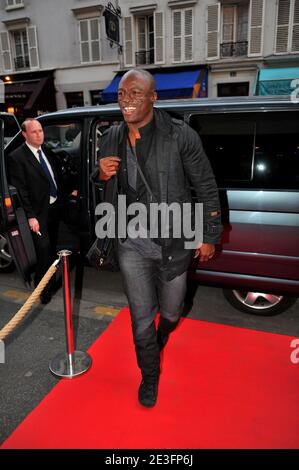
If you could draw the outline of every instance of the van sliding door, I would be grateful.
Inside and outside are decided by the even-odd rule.
[[[19,197],[15,188],[8,185],[4,155],[4,131],[5,123],[3,119],[0,119],[1,129],[0,149],[1,153],[0,157],[0,173],[1,177],[0,184],[1,227],[9,246],[9,250],[13,258],[20,275],[25,283],[31,283],[31,275],[36,263],[36,255],[27,219],[23,209],[21,205]]]
[[[287,112],[274,112],[258,115],[256,119],[256,137],[254,171],[253,183],[258,195],[261,230],[261,249],[259,255],[260,262],[265,275],[294,280],[299,280],[299,148],[299,134],[298,130],[299,116],[298,110]]]
[[[105,116],[102,120],[98,120],[94,122],[92,129],[93,155],[92,153],[93,159],[91,163],[91,173],[98,168],[98,162],[100,154],[101,141],[103,134],[107,129],[113,125],[119,125],[121,122],[121,120],[117,120],[115,116]],[[95,226],[97,219],[95,215],[95,209],[97,205],[103,201],[103,184],[98,183],[95,177],[92,184],[90,181],[90,193],[92,196],[91,201],[92,199],[91,212],[92,210],[91,217]],[[95,235],[93,233],[93,238]]]
[[[255,214],[258,209],[258,203],[251,193],[251,186],[253,175],[255,136],[255,120],[250,114],[221,114],[212,114],[191,115],[190,124],[199,134],[203,142],[203,146],[210,161],[217,181],[221,203],[223,229],[222,242],[216,257],[208,263],[199,265],[199,269],[236,273],[254,273],[257,269],[254,262],[254,254],[261,249],[261,234],[259,221]]]

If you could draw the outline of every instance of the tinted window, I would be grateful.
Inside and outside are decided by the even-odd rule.
[[[257,117],[255,158],[254,171],[254,179],[257,185],[261,187],[276,189],[298,189],[299,183],[299,113],[295,112],[277,113],[263,114]]]
[[[44,129],[45,137],[45,145],[56,153],[60,150],[65,150],[69,149],[73,151],[79,151],[80,144],[81,138],[81,125],[78,123],[58,123],[45,125],[42,123]]]
[[[6,147],[6,146],[19,131],[20,129],[19,125],[14,115],[10,115],[6,114],[7,115],[2,115],[1,117],[4,121],[4,147]]]
[[[225,182],[229,181],[233,182],[244,181],[250,181],[252,177],[252,167],[254,144],[254,139],[255,123],[251,116],[223,114],[221,115],[195,115],[191,117],[190,124],[198,133],[202,140],[205,151],[210,161],[219,186]]]
[[[64,123],[46,124],[42,123],[45,136],[44,144],[50,151],[56,155],[58,162],[60,166],[64,183],[69,189],[78,189],[79,183],[80,164],[81,158],[81,141],[82,131],[81,124],[76,122],[62,122]]]
[[[104,132],[112,125],[119,125],[121,121],[111,120],[104,120],[106,121],[101,121],[97,122],[96,127],[96,132],[94,141],[95,143],[95,150],[94,154],[95,156],[95,163],[96,165],[99,155],[99,154],[101,143],[101,139]]]

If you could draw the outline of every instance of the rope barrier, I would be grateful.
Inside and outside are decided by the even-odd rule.
[[[14,316],[0,331],[0,340],[4,340],[16,327],[23,319],[27,314],[31,308],[34,303],[38,300],[40,295],[50,280],[57,270],[57,266],[60,261],[60,257],[59,259],[55,260],[41,280],[35,289],[23,305]]]

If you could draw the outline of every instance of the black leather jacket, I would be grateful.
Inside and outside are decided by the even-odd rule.
[[[181,203],[192,202],[191,187],[193,187],[198,202],[203,202],[203,242],[215,244],[220,242],[221,230],[219,197],[215,179],[198,134],[184,122],[173,118],[163,110],[154,109],[154,126],[152,126],[152,138],[147,140],[147,148],[141,149],[147,155],[142,169],[156,201],[160,203],[165,202],[169,204],[176,202]],[[169,280],[180,274],[186,270],[192,258],[193,251],[184,249],[184,236],[178,238],[162,239],[162,251],[165,268]],[[126,150],[127,126],[124,122],[119,126],[116,150],[115,133],[110,127],[104,134],[101,141],[100,158],[107,156],[116,155],[124,159]],[[105,185],[105,200],[117,205],[117,193],[118,183],[116,178],[112,178]],[[213,212],[217,212],[218,216],[211,216]],[[139,129],[142,141],[142,129]]]

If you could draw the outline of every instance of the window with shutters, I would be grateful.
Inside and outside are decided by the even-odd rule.
[[[134,8],[133,15],[124,17],[123,21],[124,47],[124,64],[126,67],[141,66],[152,64],[161,64],[165,62],[164,51],[164,16],[163,12],[149,10],[151,11],[145,11],[142,7],[138,7],[138,11],[136,13]]]
[[[277,13],[276,36],[275,52],[278,54],[289,53],[299,53],[299,0],[278,0]]]
[[[153,64],[154,62],[155,52],[154,43],[155,45],[154,28],[154,15],[149,15],[147,16],[137,16],[136,19],[137,41],[137,51],[135,54],[136,61],[136,65],[140,65]]]
[[[100,39],[100,18],[91,18],[89,19],[84,19],[79,21],[79,31],[80,45],[81,59],[81,63],[87,63],[98,62],[101,60]]]
[[[24,7],[24,3],[23,0],[6,0],[6,10],[20,8]]]
[[[4,72],[20,71],[29,69],[32,70],[39,68],[39,62],[37,40],[36,26],[23,27],[23,28],[4,31],[0,33],[0,43],[3,61]]]
[[[248,19],[249,3],[247,4],[243,4],[226,6],[222,6],[222,39],[220,47],[220,51],[221,57],[243,56],[247,55],[248,43]]]
[[[172,15],[173,43],[173,63],[189,62],[193,60],[193,9],[181,9],[179,10],[173,10]]]
[[[29,55],[29,49],[27,33],[26,29],[21,30],[17,30],[10,32],[13,40],[13,51],[14,67],[16,71],[30,68]]]

